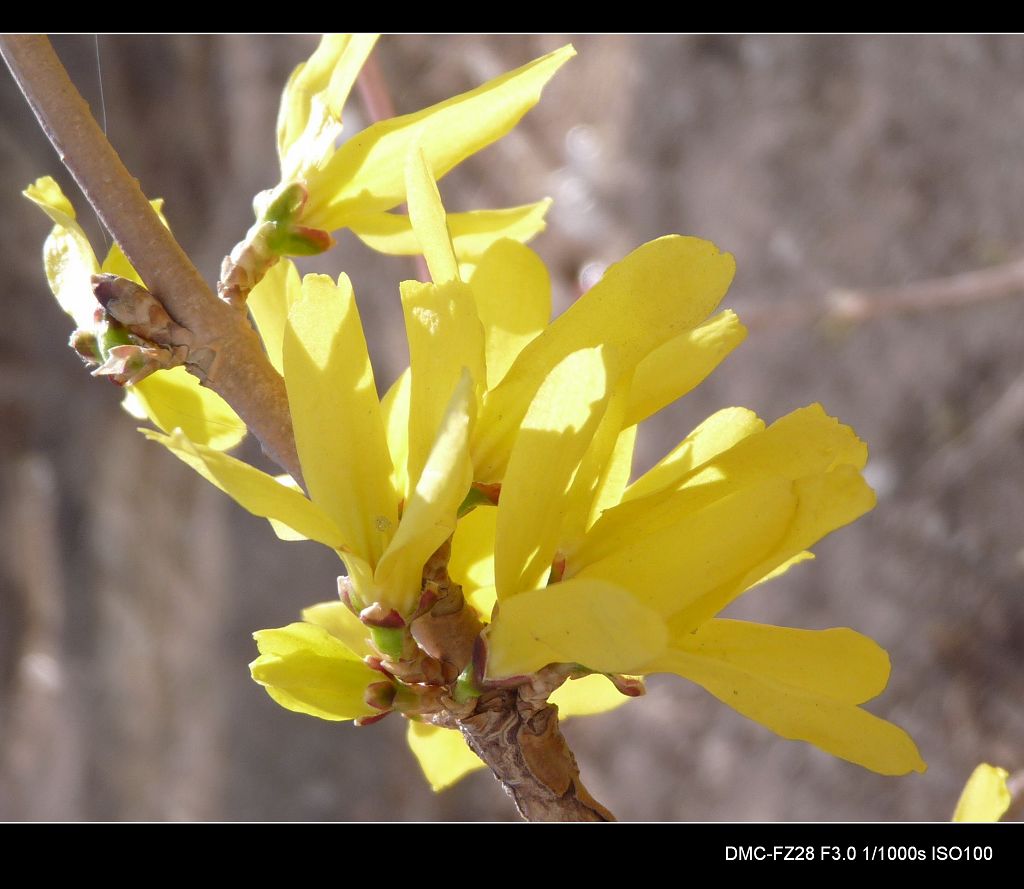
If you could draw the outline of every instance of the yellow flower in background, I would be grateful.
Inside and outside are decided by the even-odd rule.
[[[389,212],[406,200],[403,166],[411,145],[419,143],[438,177],[509,132],[538,100],[545,84],[576,51],[568,45],[470,91],[414,113],[377,122],[336,147],[343,130],[342,111],[356,79],[378,38],[374,35],[325,35],[313,55],[294,70],[283,92],[277,122],[277,144],[281,176],[278,186],[258,194],[253,204],[257,222],[223,262],[220,292],[229,301],[242,301],[280,256],[320,254],[334,243],[329,233],[348,227],[371,248],[383,253],[407,255],[419,252],[408,217]],[[497,239],[508,237],[524,242],[543,229],[548,200],[512,208],[456,214],[450,221],[460,260],[473,263]]]
[[[1008,774],[1007,770],[982,763],[974,770],[963,789],[952,818],[953,822],[998,822],[1011,806],[1012,798],[1007,784]]]
[[[112,245],[101,266],[76,218],[75,211],[55,180],[48,176],[40,178],[23,193],[50,217],[54,226],[44,245],[44,264],[49,285],[59,304],[76,323],[71,345],[90,362],[103,366],[109,359],[111,351],[128,344],[131,338],[110,319],[105,318],[93,293],[91,278],[96,273],[115,274],[141,284],[141,280],[116,243]],[[233,410],[213,391],[200,385],[197,379],[180,366],[169,370],[159,370],[125,389],[123,405],[134,417],[148,419],[165,432],[180,428],[194,442],[217,449],[228,449],[237,445],[247,432],[245,425]],[[159,213],[163,202],[158,200],[153,203]]]

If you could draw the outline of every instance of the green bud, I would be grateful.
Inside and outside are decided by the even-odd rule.
[[[296,220],[307,201],[308,193],[305,187],[300,183],[292,183],[286,187],[277,195],[266,209],[263,215],[264,219],[277,223],[286,225]]]

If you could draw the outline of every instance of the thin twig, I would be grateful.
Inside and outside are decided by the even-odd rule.
[[[187,368],[226,400],[261,442],[265,452],[296,479],[301,479],[284,382],[265,356],[257,336],[244,316],[217,298],[168,230],[163,226],[142,191],[100,129],[45,36],[31,35],[0,36],[0,51],[49,139],[103,222],[152,292],[178,324],[190,331],[193,338]]]
[[[883,315],[924,311],[947,307],[962,307],[1017,295],[1024,293],[1024,258],[998,265],[947,277],[926,280],[902,286],[869,291],[837,290],[829,295],[830,317],[841,320],[862,321]]]

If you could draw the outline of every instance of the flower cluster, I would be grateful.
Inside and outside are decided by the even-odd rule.
[[[433,786],[440,789],[480,764],[457,732],[431,723],[438,690],[459,701],[554,670],[566,681],[551,697],[565,717],[610,709],[642,691],[641,677],[658,672],[682,676],[770,730],[884,774],[926,768],[908,734],[859,706],[885,689],[889,658],[873,641],[849,629],[802,630],[720,618],[719,613],[745,592],[808,558],[815,542],[873,508],[874,496],[861,475],[868,453],[854,432],[813,404],[767,425],[748,409],[731,407],[712,415],[647,473],[629,482],[637,424],[696,387],[747,335],[733,311],[715,312],[733,279],[734,260],[707,241],[672,234],[643,245],[616,264],[565,313],[551,321],[550,280],[541,259],[523,243],[542,228],[547,201],[511,210],[447,215],[435,181],[465,157],[507,132],[538,99],[544,84],[573,53],[569,46],[431,109],[374,125],[336,148],[342,104],[373,41],[331,37],[289,79],[278,119],[282,183],[256,200],[257,225],[227,264],[231,299],[246,298],[271,362],[284,376],[305,490],[287,476],[273,477],[227,454],[245,429],[229,408],[180,369],[157,372],[131,388],[136,408],[160,428],[145,432],[288,539],[312,539],[336,550],[346,567],[339,600],[307,608],[300,623],[257,633],[252,675],[281,706],[325,719],[370,722],[396,709],[410,718],[409,741]],[[285,255],[304,252],[298,242],[346,226],[376,250],[424,255],[432,280],[400,285],[411,365],[380,399],[350,279],[300,274]],[[46,249],[52,289],[82,328],[96,323],[87,276],[100,269],[53,180],[40,180],[28,193],[56,222]],[[437,652],[417,630],[443,600],[454,609],[462,600],[475,628],[473,651]],[[131,276],[115,250],[102,266]],[[388,212],[404,200],[409,215]]]

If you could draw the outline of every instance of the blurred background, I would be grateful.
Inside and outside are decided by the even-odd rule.
[[[731,615],[802,627],[851,626],[874,637],[893,657],[892,683],[870,709],[908,729],[931,767],[925,775],[886,779],[766,731],[679,678],[652,679],[648,696],[608,715],[568,722],[566,730],[590,790],[623,820],[945,820],[978,761],[1024,769],[1024,39],[1018,37],[606,36],[572,38],[579,52],[513,134],[451,172],[440,188],[450,211],[555,199],[548,230],[532,244],[550,265],[559,312],[600,269],[645,241],[670,232],[699,235],[736,254],[739,274],[726,301],[750,326],[750,338],[703,386],[643,426],[635,469],[642,472],[709,413],[728,405],[747,405],[769,420],[815,400],[856,429],[872,448],[867,477],[880,496],[876,511],[815,547],[819,559],[750,594]],[[513,820],[515,810],[488,773],[477,773],[443,795],[432,795],[407,748],[399,716],[364,729],[318,721],[280,709],[248,676],[253,630],[287,624],[308,604],[333,598],[339,562],[316,543],[280,543],[269,529],[136,432],[114,386],[91,378],[65,344],[71,325],[48,293],[40,253],[50,223],[18,193],[39,175],[56,175],[101,253],[99,227],[5,70],[0,78],[0,228],[5,275],[0,344],[0,819]],[[109,138],[149,196],[164,196],[171,227],[209,281],[251,222],[251,197],[277,181],[274,123],[281,85],[317,43],[311,36],[103,37],[98,41]],[[399,113],[417,110],[530,60],[570,37],[400,37],[382,38],[376,56]],[[304,270],[348,271],[356,288],[382,391],[408,363],[396,285],[414,274],[410,260],[376,256],[344,232],[336,249]],[[95,112],[101,107],[95,40],[85,36],[56,38],[55,47]],[[356,97],[345,112],[348,133],[364,127],[367,113]],[[258,447],[247,441],[239,455],[259,461]]]

